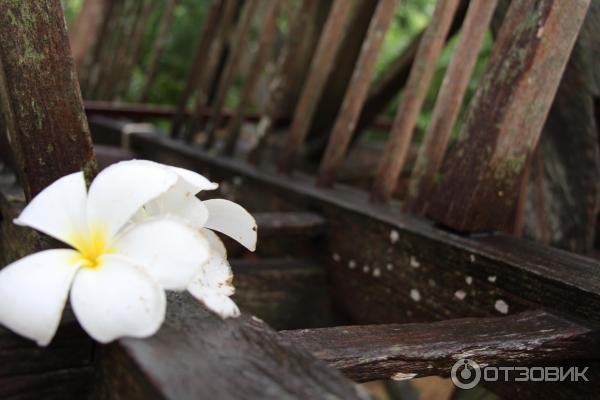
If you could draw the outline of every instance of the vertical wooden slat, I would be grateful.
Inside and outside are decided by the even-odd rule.
[[[427,214],[435,220],[460,231],[504,230],[511,231],[515,228],[516,209],[528,161],[535,148],[565,67],[590,3],[590,0],[575,0],[567,2],[559,0],[523,0],[512,2],[498,37],[485,75],[472,103],[460,138],[448,158],[447,168]]]
[[[184,89],[179,97],[176,109],[176,113],[172,123],[171,136],[175,137],[179,137],[184,119],[187,105],[189,100],[197,86],[208,62],[207,55],[209,53],[212,42],[218,27],[223,0],[214,0],[206,17],[198,45],[195,52],[194,60],[187,79]]]
[[[445,42],[452,21],[459,4],[460,0],[438,0],[433,16],[421,42],[406,86],[404,90],[403,98],[396,115],[385,150],[378,167],[372,192],[372,199],[384,202],[390,198],[396,186],[397,181],[404,165],[413,134],[415,125],[437,65],[437,60]]]
[[[397,0],[380,0],[372,20],[355,69],[352,76],[349,88],[342,105],[329,141],[326,152],[321,162],[318,179],[318,184],[322,186],[328,186],[333,183],[337,170],[345,155],[349,142],[360,112],[367,95],[376,60],[388,27],[394,14]]]
[[[277,29],[277,19],[281,5],[281,0],[268,0],[267,8],[264,19],[261,25],[263,26],[258,43],[256,53],[254,56],[241,92],[239,98],[239,103],[227,129],[227,137],[224,152],[229,155],[233,154],[239,135],[241,126],[245,112],[250,102],[264,67],[268,60],[268,57],[273,48],[273,42]]]
[[[289,172],[292,168],[299,149],[306,137],[317,106],[334,65],[335,58],[342,42],[342,36],[346,30],[354,4],[347,0],[336,0],[330,12],[311,65],[310,71],[294,114],[286,146],[280,161],[279,167],[282,172]]]
[[[408,80],[412,66],[418,50],[420,42],[427,28],[417,33],[401,54],[387,66],[385,70],[371,88],[355,130],[355,135],[357,135],[371,124],[375,119],[396,96],[402,89]],[[446,43],[459,31],[463,23],[467,11],[469,0],[461,0],[458,10],[457,10],[446,39]]]
[[[2,134],[7,133],[14,156],[18,175],[26,196],[30,199],[52,182],[68,173],[82,170],[90,177],[95,172],[95,161],[91,140],[69,44],[62,7],[59,0],[18,1],[0,0],[0,83],[0,106],[4,127],[0,127]]]
[[[73,27],[69,34],[71,48],[76,68],[79,71],[85,59],[96,46],[101,37],[102,25],[110,7],[111,0],[85,0]]]
[[[434,108],[431,119],[419,151],[411,176],[409,192],[405,208],[415,212],[421,212],[425,209],[428,195],[433,187],[436,174],[440,167],[448,145],[453,128],[457,118],[482,44],[490,22],[497,4],[497,0],[482,1],[471,1],[460,36],[459,42],[447,71]]]
[[[163,15],[161,19],[159,30],[149,59],[146,79],[140,101],[145,103],[148,99],[155,80],[158,73],[159,64],[167,43],[167,38],[173,22],[175,9],[178,3],[178,0],[167,0]]]
[[[206,129],[207,139],[205,143],[206,148],[211,147],[214,143],[216,131],[221,123],[221,112],[226,100],[227,94],[230,88],[238,68],[239,62],[246,46],[248,46],[248,38],[251,26],[258,7],[259,1],[247,1],[244,5],[242,14],[233,39],[232,49],[225,68],[221,77],[214,102],[212,106],[212,114]]]
[[[197,93],[195,111],[188,130],[182,137],[186,140],[192,140],[194,135],[203,123],[205,109],[211,102],[213,89],[219,81],[220,69],[222,62],[226,60],[229,47],[231,32],[234,28],[236,18],[240,3],[236,0],[224,0],[225,4],[221,20],[219,22],[219,27],[218,32],[210,46],[210,50],[208,54],[207,63],[203,75],[199,77],[199,83]]]
[[[292,110],[297,99],[297,95],[305,80],[316,45],[331,4],[331,0],[306,0],[297,3],[289,19],[289,29],[286,40],[285,47],[277,61],[277,68],[269,88],[268,99],[257,128],[257,140],[248,155],[248,161],[253,164],[259,163],[262,157],[262,153],[278,119],[287,115],[288,110]]]

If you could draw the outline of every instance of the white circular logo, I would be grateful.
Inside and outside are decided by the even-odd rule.
[[[481,378],[481,370],[479,364],[472,360],[468,359],[459,359],[453,366],[451,370],[451,378],[455,386],[462,389],[470,389],[476,386],[479,382]]]

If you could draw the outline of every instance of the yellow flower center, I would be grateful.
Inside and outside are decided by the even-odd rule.
[[[82,266],[90,268],[97,268],[101,266],[102,262],[102,255],[114,252],[109,248],[107,238],[106,230],[104,229],[94,228],[96,229],[90,229],[89,235],[81,234],[74,235],[72,242],[74,246],[78,251],[78,260]]]

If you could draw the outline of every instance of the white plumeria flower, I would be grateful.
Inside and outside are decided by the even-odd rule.
[[[164,321],[166,303],[164,289],[184,290],[210,257],[210,243],[202,232],[174,216],[151,218],[139,224],[130,223],[132,216],[145,204],[177,186],[185,185],[194,186],[179,174],[151,163],[138,162],[134,163],[119,163],[109,167],[98,175],[87,192],[83,173],[75,173],[59,179],[36,196],[23,211],[15,223],[33,228],[70,245],[73,249],[48,250],[33,254],[11,264],[0,271],[0,323],[17,333],[36,341],[40,345],[47,345],[55,335],[68,294],[74,313],[84,330],[97,341],[108,342],[122,336],[146,337],[155,333]]]
[[[257,238],[257,228],[255,219],[241,206],[231,201],[223,199],[213,199],[202,201],[195,195],[204,190],[214,190],[219,186],[201,175],[189,170],[178,168],[157,163],[151,163],[156,167],[175,172],[183,178],[180,182],[163,194],[145,205],[144,210],[136,215],[135,221],[142,221],[148,218],[164,216],[170,216],[185,219],[201,230],[210,243],[211,255],[209,260],[190,281],[187,289],[196,298],[201,301],[210,309],[222,317],[236,317],[240,315],[240,311],[230,297],[235,291],[232,282],[233,277],[231,267],[228,262],[225,246],[219,238],[212,230],[225,234],[238,242],[251,251],[255,250]],[[148,161],[132,160],[124,163],[150,165]]]

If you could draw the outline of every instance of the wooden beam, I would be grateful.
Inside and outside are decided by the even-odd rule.
[[[80,71],[85,59],[90,55],[101,39],[102,26],[109,11],[111,0],[85,0],[82,5],[79,13],[73,27],[69,33],[69,39],[74,61],[77,71]]]
[[[588,360],[600,357],[598,330],[538,309],[505,317],[456,319],[430,323],[348,326],[290,331],[283,331],[279,334],[288,341],[307,350],[354,381],[363,382],[385,379],[401,380],[434,375],[448,376],[453,365],[460,359],[470,359],[483,366],[531,366],[542,365],[551,366],[568,361]]]
[[[190,296],[186,294],[170,294],[166,320],[157,334],[147,339],[122,339],[106,348],[102,356],[101,367],[101,379],[97,391],[99,398],[156,399],[176,399],[219,398],[236,399],[259,398],[271,399],[292,398],[333,398],[356,399],[368,397],[339,373],[307,353],[281,340],[275,332],[259,319],[244,315],[240,318],[224,320],[209,312]]]
[[[471,2],[460,34],[460,39],[445,76],[426,132],[411,174],[409,191],[405,206],[407,210],[414,212],[424,212],[428,198],[434,185],[435,179],[442,162],[467,89],[486,33],[498,1],[496,0],[481,2]]]
[[[535,148],[565,67],[590,3],[590,0],[576,0],[568,3],[558,0],[523,0],[512,2],[498,37],[484,77],[472,103],[460,139],[447,159],[448,167],[434,196],[428,214],[432,219],[460,231],[514,230],[517,217],[522,210],[517,210],[525,177],[524,173]]]
[[[333,190],[314,187],[314,180],[299,174],[289,177],[276,176],[238,161],[212,157],[185,144],[157,136],[131,135],[131,145],[143,157],[195,169],[230,188],[241,176],[242,180],[231,198],[254,210],[269,210],[309,209],[319,213],[327,220],[327,241],[320,241],[324,254],[328,255],[328,266],[338,307],[354,320],[363,323],[383,323],[454,318],[469,316],[495,316],[518,312],[542,305],[595,321],[600,321],[600,262],[504,235],[466,236],[443,230],[427,221],[401,213],[397,209],[369,204],[366,193],[343,187]],[[357,246],[357,238],[361,238],[362,245]]]
[[[330,12],[321,36],[299,101],[296,108],[284,151],[280,159],[279,167],[282,172],[289,173],[293,167],[297,155],[307,135],[319,101],[323,93],[328,79],[333,68],[335,59],[342,43],[342,36],[346,31],[353,8],[353,3],[346,0],[336,0]]]
[[[438,0],[430,23],[419,45],[419,49],[415,58],[407,84],[404,90],[402,100],[398,108],[386,147],[379,163],[372,190],[372,198],[377,201],[389,201],[396,187],[399,176],[404,166],[419,114],[426,97],[432,79],[437,66],[437,61],[442,50],[460,0]]]
[[[351,82],[338,115],[336,122],[330,137],[326,152],[322,159],[319,171],[318,184],[322,186],[332,186],[338,169],[343,160],[361,109],[368,93],[371,78],[374,70],[376,59],[383,41],[385,34],[393,16],[397,0],[380,0],[372,20],[355,69],[352,76]]]
[[[7,132],[16,163],[17,172],[26,195],[30,199],[55,180],[68,173],[83,170],[90,178],[94,173],[95,163],[93,151],[69,44],[61,4],[56,0],[44,0],[33,2],[17,2],[5,0],[0,2],[0,38],[0,109],[3,123],[2,132]]]
[[[268,0],[264,14],[265,14],[261,23],[262,27],[256,50],[252,60],[240,93],[237,108],[232,119],[227,126],[226,140],[223,152],[228,155],[233,155],[239,136],[241,127],[245,114],[254,94],[255,90],[266,64],[273,49],[273,45],[277,28],[277,19],[279,15],[282,4],[280,0]]]

